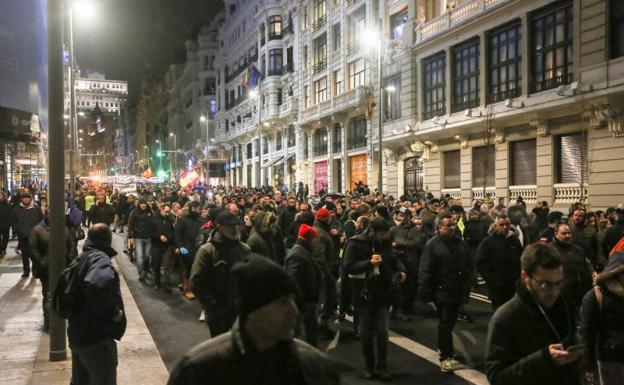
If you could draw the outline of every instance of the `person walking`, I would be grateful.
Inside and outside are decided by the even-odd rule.
[[[187,299],[194,299],[195,296],[191,289],[189,281],[190,276],[195,254],[200,245],[199,241],[201,236],[202,220],[200,215],[201,211],[201,204],[196,201],[189,201],[183,210],[180,218],[177,222],[174,228],[176,247],[176,253],[179,255],[182,267],[182,288],[184,295]]]
[[[103,223],[109,226],[114,222],[115,216],[115,208],[111,204],[107,203],[106,190],[99,188],[101,189],[96,190],[95,197],[95,203],[88,208],[87,207],[89,220],[91,225],[99,223]]]
[[[272,260],[281,265],[283,263],[285,255],[285,249],[282,236],[276,237],[276,231],[280,230],[276,228],[276,214],[272,211],[259,210],[256,214],[253,221],[254,226],[248,239],[247,244],[254,253],[262,255]]]
[[[303,328],[305,338],[303,339],[314,347],[318,347],[318,325],[317,321],[320,293],[321,276],[322,272],[312,255],[314,238],[316,237],[317,231],[315,228],[306,224],[302,224],[299,229],[297,241],[291,249],[286,257],[284,267],[287,273],[293,277],[301,292],[301,296],[298,302],[301,315],[300,320],[298,324],[296,336],[299,337]]]
[[[117,254],[111,246],[112,240],[112,232],[106,224],[100,223],[90,227],[80,258],[78,277],[78,285],[83,300],[80,306],[72,310],[68,319],[67,335],[72,355],[72,385],[88,385],[96,383],[100,385],[116,385],[117,366],[118,362],[116,340],[120,340],[125,332],[127,321],[121,294],[119,277],[111,262],[111,258]]]
[[[22,278],[26,278],[30,276],[31,270],[32,250],[29,241],[30,232],[43,218],[43,214],[40,208],[36,206],[32,199],[32,195],[28,192],[22,192],[20,196],[20,203],[14,207],[11,213],[11,225],[17,235],[18,241],[18,247],[21,253],[23,268]]]
[[[340,377],[332,362],[323,354],[304,342],[294,338],[295,329],[299,313],[295,301],[298,289],[292,277],[287,274],[284,269],[265,257],[252,255],[247,262],[238,263],[232,270],[236,294],[235,299],[237,318],[230,331],[200,344],[193,348],[180,359],[171,372],[168,385],[192,385],[209,384],[232,385],[286,385],[295,384],[340,385]]]
[[[175,219],[171,212],[171,207],[167,204],[163,203],[160,207],[158,215],[154,215],[155,229],[155,235],[152,241],[152,270],[154,274],[154,286],[155,290],[159,290],[162,286],[165,292],[171,292],[171,276],[173,265],[173,257],[174,231]],[[164,272],[161,282],[161,267]]]
[[[313,245],[313,255],[317,264],[321,267],[322,271],[321,298],[321,304],[319,322],[319,331],[328,336],[332,333],[329,325],[330,319],[337,306],[336,290],[337,270],[337,254],[335,248],[335,244],[330,234],[331,213],[327,208],[320,208],[316,214],[314,224],[317,233]]]
[[[240,223],[240,219],[229,211],[222,211],[215,219],[216,228],[212,231],[207,242],[198,249],[190,276],[190,282],[193,292],[203,307],[212,337],[225,333],[230,329],[236,317],[234,305],[234,285],[231,270],[236,263],[247,259],[251,251],[250,247],[240,241],[237,227]]]
[[[8,201],[6,192],[0,189],[0,261],[6,255],[6,251],[8,244],[9,240],[9,236],[11,224],[11,212],[13,208]]]
[[[438,317],[438,348],[440,355],[440,368],[443,373],[449,373],[453,371],[453,362],[454,350],[452,334],[457,318],[460,306],[468,301],[471,282],[470,276],[471,266],[468,247],[463,240],[456,236],[455,223],[450,213],[444,213],[436,219],[437,234],[427,242],[423,250],[419,270],[419,278],[418,295],[424,303],[434,302]]]
[[[348,241],[344,254],[344,264],[346,273],[352,276],[353,303],[360,322],[362,347],[366,366],[363,374],[366,379],[370,379],[376,376],[383,381],[389,381],[391,376],[388,370],[387,353],[389,322],[389,310],[391,298],[391,286],[395,274],[401,283],[405,281],[405,268],[401,262],[393,256],[389,239],[389,227],[384,219],[377,217],[371,221],[366,231],[353,237]]]
[[[149,270],[151,255],[152,239],[155,234],[155,228],[154,215],[145,198],[141,197],[138,202],[138,206],[130,215],[128,223],[128,244],[134,247],[139,281],[145,282],[147,274]]]

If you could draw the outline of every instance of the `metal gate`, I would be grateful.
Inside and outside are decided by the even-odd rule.
[[[421,156],[417,156],[406,159],[404,162],[404,194],[409,194],[411,193],[423,191],[423,162]]]

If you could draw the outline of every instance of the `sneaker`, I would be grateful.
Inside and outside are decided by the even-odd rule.
[[[453,371],[453,360],[449,358],[444,358],[446,359],[442,359],[440,363],[440,368],[442,373],[452,373]]]
[[[198,322],[205,322],[206,320],[206,316],[205,311],[202,311],[200,315],[198,320],[200,321]]]

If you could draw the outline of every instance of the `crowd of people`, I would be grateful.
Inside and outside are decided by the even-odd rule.
[[[224,348],[224,335],[240,337],[241,329],[258,327],[266,322],[254,315],[280,298],[297,304],[292,312],[286,302],[280,305],[289,312],[294,335],[317,348],[322,338],[332,338],[334,321],[353,316],[353,331],[361,341],[365,365],[363,377],[390,381],[387,352],[389,319],[414,320],[415,303],[430,304],[437,313],[440,368],[445,374],[454,371],[453,331],[456,322],[472,320],[465,306],[480,277],[485,283],[494,313],[489,325],[485,370],[491,384],[575,384],[584,381],[607,384],[623,383],[624,375],[624,252],[620,240],[624,238],[624,204],[595,212],[579,202],[565,212],[551,210],[545,201],[528,208],[521,197],[512,202],[487,197],[467,204],[450,196],[436,197],[428,193],[415,193],[395,198],[357,187],[353,194],[327,194],[310,203],[302,191],[290,192],[272,188],[206,187],[185,190],[174,184],[141,186],[136,193],[117,192],[112,186],[83,186],[66,202],[68,261],[75,257],[83,226],[105,226],[124,237],[125,251],[136,265],[140,282],[171,293],[177,290],[188,300],[199,300],[213,341],[183,358],[172,374],[171,384],[188,383],[190,374],[204,372],[196,357],[206,357],[204,349]],[[46,216],[45,195],[39,194],[41,207],[34,204],[31,192],[23,189],[9,198],[0,191],[0,257],[5,253],[11,227],[24,263],[24,278],[31,273],[47,282]],[[44,293],[44,312],[47,318],[48,293]],[[326,365],[316,356],[316,365]]]

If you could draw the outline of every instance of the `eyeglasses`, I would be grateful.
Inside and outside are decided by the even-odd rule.
[[[563,284],[563,280],[562,280],[555,282],[548,281],[536,280],[538,287],[541,291],[550,291],[555,289],[559,289],[562,285]]]

